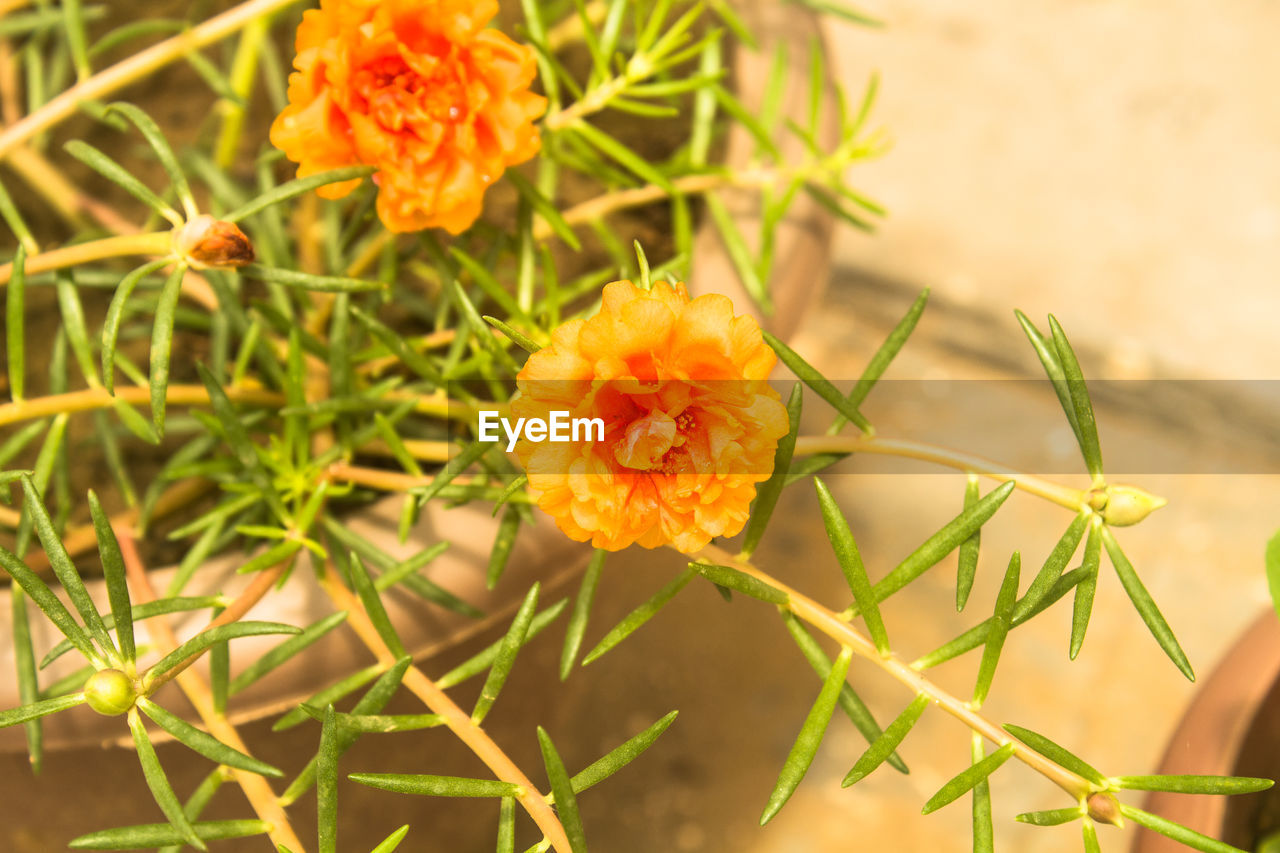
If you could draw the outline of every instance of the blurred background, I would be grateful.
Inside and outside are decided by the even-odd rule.
[[[832,377],[852,378],[922,287],[934,288],[930,308],[889,377],[903,380],[1035,377],[1040,368],[1012,316],[1017,306],[1039,323],[1052,311],[1070,333],[1088,378],[1280,380],[1280,51],[1280,5],[1268,0],[1228,0],[1208,6],[1188,0],[884,0],[866,8],[887,22],[882,31],[827,22],[828,52],[844,87],[859,92],[873,70],[883,81],[875,118],[896,140],[885,158],[860,168],[855,183],[891,211],[876,235],[839,230],[831,281],[792,345]],[[581,799],[591,848],[606,853],[822,853],[836,851],[960,853],[971,849],[967,798],[924,819],[922,802],[968,762],[968,732],[947,716],[929,713],[901,751],[911,775],[883,769],[850,791],[838,783],[865,746],[849,725],[833,724],[814,767],[787,808],[764,830],[757,818],[819,685],[770,608],[741,598],[726,606],[706,584],[695,584],[628,642],[560,685],[554,674],[561,634],[554,628],[530,645],[487,726],[520,764],[538,762],[531,717],[551,731],[571,768],[583,765],[674,708],[680,719],[647,755]],[[988,716],[1044,732],[1111,774],[1153,772],[1193,689],[1159,651],[1111,573],[1103,571],[1088,638],[1077,662],[1066,659],[1071,607],[1065,601],[1010,637],[987,708]],[[1265,419],[1233,475],[1146,474],[1135,480],[1171,504],[1120,538],[1202,678],[1245,626],[1268,606],[1261,556],[1264,542],[1280,524],[1280,481],[1273,463],[1249,474],[1249,454],[1275,454],[1279,434]],[[0,756],[4,851],[54,851],[75,834],[108,825],[160,819],[131,755],[84,749],[48,754],[43,776],[31,779],[22,756]],[[1026,572],[1038,567],[1070,519],[1061,509],[1017,493],[984,532],[978,579],[966,614],[954,613],[954,556],[885,606],[890,635],[907,658],[927,651],[989,613],[1008,554],[1021,548]],[[852,525],[873,578],[882,575],[959,509],[964,479],[956,474],[863,474],[858,461],[828,478]],[[450,846],[418,846],[410,834],[405,850],[490,850],[497,804],[428,802],[343,786],[343,849],[365,850],[404,821],[457,829]],[[787,492],[756,562],[820,601],[842,602],[847,594],[809,489]],[[1078,828],[1030,828],[1012,821],[1015,812],[1070,806],[1057,789],[1014,762],[992,778],[998,849],[1043,853],[1079,850]],[[1098,402],[1103,454],[1111,440],[1147,440],[1189,455],[1232,421],[1135,410],[1121,399]],[[675,555],[631,550],[608,560],[587,644],[682,568]],[[343,769],[402,770],[440,761],[461,774],[478,770],[449,737],[363,739],[343,760]],[[851,679],[884,724],[911,698],[895,683],[855,660]],[[313,750],[319,727],[301,726],[286,738],[264,737],[269,721],[245,728],[248,744],[267,744],[263,759],[294,767],[288,750]],[[883,435],[911,437],[929,406],[876,409],[874,393],[867,409]],[[1016,429],[1017,410],[1056,406],[1050,387],[1023,383],[991,428]],[[190,789],[209,767],[179,748],[159,751],[180,793]],[[970,690],[978,659],[972,654],[935,672],[938,680],[962,694]],[[36,817],[45,803],[70,796],[82,806],[50,823]],[[492,639],[488,637],[428,663],[427,672],[442,672]],[[230,786],[208,817],[242,816],[246,809]],[[1126,850],[1128,832],[1103,829],[1104,850]],[[825,429],[827,414],[810,405],[812,430]],[[306,799],[298,805],[299,826],[313,826]],[[1058,478],[1085,487],[1084,474]]]

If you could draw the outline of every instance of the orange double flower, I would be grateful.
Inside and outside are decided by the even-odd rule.
[[[771,476],[777,442],[788,430],[787,411],[767,379],[776,359],[752,317],[734,315],[730,299],[709,293],[691,301],[685,285],[657,281],[649,291],[625,280],[605,286],[601,311],[592,319],[569,321],[554,331],[551,344],[530,357],[517,378],[520,395],[510,405],[514,417],[548,420],[553,412],[569,412],[572,418],[599,418],[605,422],[604,440],[553,443],[519,440],[514,450],[526,469],[531,494],[569,537],[612,551],[636,543],[649,548],[670,544],[685,552],[697,551],[714,537],[733,536],[744,527],[757,484]]]
[[[529,90],[537,72],[533,50],[484,25],[497,13],[497,0],[321,0],[320,9],[307,11],[297,33],[296,56],[288,90],[289,104],[271,125],[270,140],[298,165],[299,178],[348,165],[376,165],[377,211],[386,228],[400,232],[440,227],[456,234],[468,228],[481,213],[484,192],[508,167],[528,160],[538,152],[541,140],[533,121],[545,111],[545,99]],[[322,186],[320,196],[340,199],[358,184],[358,180]]]

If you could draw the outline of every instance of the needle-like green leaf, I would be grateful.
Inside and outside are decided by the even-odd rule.
[[[1069,652],[1069,656],[1073,661],[1078,655],[1084,640],[1091,615],[1100,565],[1101,539],[1100,532],[1101,522],[1096,519],[1091,522],[1088,537],[1086,541],[1082,567],[1085,573],[1084,578],[1077,586],[1074,599],[1072,629]]]
[[[684,572],[667,584],[644,603],[632,611],[612,629],[605,636],[584,658],[583,665],[587,665],[607,652],[648,621],[696,576],[696,572],[687,568]]]
[[[410,826],[406,824],[395,831],[377,846],[371,853],[394,853],[398,848],[400,844],[409,832]]]
[[[788,611],[779,611],[785,625],[812,668],[824,682],[831,670],[833,663],[800,620]],[[866,705],[846,681],[840,692],[839,704],[855,727],[869,743],[873,743],[882,735],[883,731]],[[904,774],[909,772],[907,766],[895,752],[886,759],[888,764]]]
[[[509,796],[501,799],[496,847],[497,853],[515,853],[515,800]]]
[[[82,693],[76,693],[27,704],[15,709],[0,711],[0,729],[37,719],[81,704],[85,701]]]
[[[80,140],[71,140],[64,145],[64,149],[71,155],[137,199],[174,225],[182,223],[181,215],[165,202],[153,191],[113,159],[98,149]]]
[[[931,700],[926,694],[919,694],[910,704],[868,748],[858,760],[842,782],[842,787],[849,787],[867,776],[883,763],[889,756],[893,754],[928,706]]]
[[[1067,563],[1074,554],[1089,522],[1090,516],[1082,513],[1077,515],[1051,551],[1044,564],[1033,580],[1024,596],[1020,599],[1014,612],[1015,616],[1024,615],[1034,609],[1041,599],[1052,590],[1062,575]]]
[[[975,580],[979,554],[981,530],[979,529],[961,543],[959,550],[956,595],[956,606],[957,612],[963,611]],[[978,476],[970,473],[967,479],[963,504],[964,511],[968,511],[975,505],[980,496]]]
[[[972,816],[973,828],[973,853],[994,853],[994,838],[990,786],[988,780],[984,777],[973,788]],[[984,760],[984,742],[982,736],[974,733],[971,739],[971,760],[974,766]]]
[[[497,698],[515,662],[516,656],[526,641],[529,627],[537,607],[540,585],[536,582],[527,592],[503,639],[472,713],[472,719],[478,726],[487,715]]]
[[[337,682],[311,696],[308,700],[280,718],[272,727],[273,732],[284,731],[304,722],[309,717],[303,708],[308,705],[315,707],[323,707],[335,703],[374,679],[384,671],[380,665],[374,664],[341,679]]]
[[[25,365],[25,267],[26,247],[20,242],[13,257],[11,277],[7,285],[6,302],[6,340],[7,368],[11,397],[16,402],[22,400],[24,393]],[[0,196],[4,191],[0,189]]]
[[[338,760],[343,750],[339,742],[334,710],[331,704],[324,711],[320,745],[317,755],[316,776],[319,853],[337,853],[337,784]]]
[[[482,320],[503,333],[506,337],[529,353],[535,353],[542,349],[541,345],[510,325],[490,315],[482,315]]]
[[[437,686],[444,689],[454,686],[490,669],[504,642],[505,636],[435,680]],[[561,599],[554,604],[546,608],[535,616],[531,622],[525,637],[526,644],[540,633],[555,620],[568,604],[567,599]]]
[[[1079,445],[1089,473],[1096,478],[1102,475],[1103,466],[1094,413],[1084,378],[1075,354],[1062,328],[1052,313],[1048,318],[1055,348],[1063,371],[1075,416]]]
[[[583,792],[611,776],[643,754],[669,728],[679,713],[673,710],[640,733],[629,739],[572,777],[571,782],[575,794]]]
[[[91,489],[88,493],[88,502],[96,536],[111,608],[113,623],[121,653],[125,661],[135,661],[136,654],[130,597],[125,576],[124,562],[118,542],[109,520],[103,510],[95,493]]]
[[[766,273],[760,269],[738,226],[723,199],[713,193],[703,197],[706,207],[725,247],[726,252],[745,289],[766,315],[771,314],[773,310],[766,283]]]
[[[758,487],[751,509],[750,519],[743,539],[742,558],[749,558],[759,544],[786,482],[800,425],[803,400],[803,387],[799,382],[793,385],[787,407],[789,432],[779,440],[775,453],[773,470],[769,479]]]
[[[1280,532],[1278,532],[1267,544],[1264,559],[1270,594],[1278,617],[1280,617]]]
[[[855,406],[850,404],[843,394],[815,368],[788,346],[765,330],[762,334],[765,340],[783,362],[802,382],[813,390],[825,401],[864,432],[873,432],[871,425]]]
[[[675,189],[668,177],[664,175],[647,160],[614,137],[585,121],[577,121],[570,126],[571,130],[592,146],[630,171],[647,182],[655,185],[671,194],[675,194]]]
[[[1202,853],[1248,853],[1238,848],[1211,838],[1174,822],[1134,807],[1122,804],[1121,809],[1122,815],[1145,827],[1175,840]]]
[[[357,181],[372,174],[376,170],[373,166],[360,165],[335,169],[292,180],[274,187],[234,210],[220,217],[223,221],[234,222],[250,216],[267,207],[310,192],[322,186],[347,181]]]
[[[883,656],[887,656],[890,651],[888,635],[865,567],[847,521],[830,491],[822,481],[815,477],[814,481],[827,534],[854,598],[855,605],[864,618],[867,628],[878,651]]]
[[[160,615],[216,607],[223,601],[219,596],[179,597],[164,598],[131,607],[131,621],[135,623]],[[75,647],[70,640],[64,639],[54,646],[40,662],[39,669],[45,669],[55,660]],[[106,614],[103,619],[108,631],[115,628],[115,614]]]
[[[583,640],[595,594],[608,552],[601,549],[596,549],[584,573],[567,627],[561,655],[559,673],[562,681],[566,680],[575,662]]]
[[[50,566],[104,654],[113,659],[118,658],[118,653],[103,623],[102,619],[68,553],[45,507],[35,483],[30,476],[23,476],[22,481],[25,515],[31,518],[36,532],[49,559]],[[31,590],[27,589],[27,594],[40,603]]]
[[[1078,443],[1082,441],[1076,413],[1070,391],[1056,346],[1051,340],[1045,338],[1031,321],[1021,311],[1015,310],[1015,315],[1024,332],[1033,346],[1052,385]]]
[[[69,847],[73,849],[114,850],[133,850],[189,842],[187,835],[168,824],[147,824],[103,830],[80,836],[70,842]],[[206,841],[226,840],[265,834],[270,831],[270,825],[260,820],[227,820],[194,823],[190,826],[197,837]]]
[[[158,435],[163,436],[167,393],[169,381],[172,341],[177,305],[186,268],[184,264],[178,264],[166,281],[157,303],[154,320],[150,351],[150,393],[153,427]]]
[[[530,182],[513,170],[509,170],[504,176],[516,189],[519,193],[547,223],[560,238],[575,251],[581,251],[581,245],[572,229],[564,219],[557,207],[550,201]]]
[[[437,714],[388,715],[372,714],[349,714],[335,711],[334,718],[338,731],[361,735],[374,733],[378,734],[411,731],[437,727],[446,723],[446,718]],[[311,705],[304,704],[299,708],[309,717],[323,723],[326,713]]]
[[[383,606],[381,598],[373,584],[366,567],[360,556],[352,552],[350,556],[351,577],[353,586],[364,607],[366,614],[389,649],[398,657],[403,657],[406,653],[403,645]]]
[[[308,291],[334,293],[355,293],[386,290],[387,286],[384,282],[374,279],[360,279],[343,276],[321,275],[290,269],[269,267],[258,264],[249,264],[241,272],[250,277]]]
[[[1085,816],[1086,810],[1080,806],[1074,807],[1023,813],[1015,816],[1017,822],[1040,826],[1055,826],[1071,822]]]
[[[834,712],[840,692],[846,680],[853,650],[845,646],[839,654],[818,695],[786,760],[760,819],[760,824],[765,825],[779,812],[794,792],[810,767]]]
[[[175,193],[188,215],[193,216],[197,210],[189,185],[176,157],[164,134],[151,117],[135,105],[123,102],[117,102],[109,105],[107,115],[118,113],[123,115],[135,125],[155,152],[160,163],[168,175]]]
[[[243,753],[219,740],[212,735],[197,728],[144,697],[137,700],[137,707],[153,721],[176,739],[194,751],[217,763],[259,774],[265,776],[278,778],[284,775],[281,770]]]
[[[60,270],[55,275],[55,289],[64,330],[78,365],[87,382],[91,386],[97,385],[99,381],[88,338],[84,309],[71,270]]]
[[[11,586],[11,611],[13,644],[19,697],[22,706],[30,706],[38,701],[40,692],[25,596],[21,586]],[[24,724],[29,760],[33,773],[38,775],[42,769],[43,751],[43,727],[38,718],[27,720]]]
[[[980,665],[973,696],[973,704],[979,708],[985,701],[991,686],[1002,649],[1011,624],[1013,610],[1017,597],[1021,562],[1019,552],[1015,551],[1012,556],[1003,581],[998,593],[994,613],[988,632],[986,644]]]
[[[350,780],[359,784],[392,792],[425,796],[452,797],[515,797],[521,793],[519,786],[505,781],[421,774],[354,773],[347,776]]]
[[[547,732],[540,725],[537,729],[538,740],[556,807],[556,811],[569,842],[572,853],[587,853],[584,830],[572,784],[559,753]]]
[[[225,780],[224,769],[219,767],[209,773],[187,800],[183,811],[192,822],[197,834],[209,840],[207,836],[202,835],[201,824],[196,822]],[[181,853],[182,843],[168,844],[156,853]]]
[[[199,633],[157,662],[147,673],[143,683],[153,682],[158,677],[187,659],[200,654],[217,643],[241,637],[276,634],[297,634],[301,631],[296,627],[280,623],[252,621],[242,621],[206,629]]]
[[[1082,837],[1085,853],[1101,853],[1101,848],[1094,823],[1087,815],[1082,822]]]
[[[787,593],[739,570],[731,567],[713,564],[690,562],[688,567],[722,588],[736,590],[751,597],[780,606],[788,604],[789,598]]]
[[[172,788],[159,762],[136,707],[128,711],[128,722],[132,733],[136,751],[148,786],[157,804],[181,839],[186,843],[200,850],[207,850],[207,846],[195,832]]]
[[[322,619],[281,643],[256,659],[229,683],[229,695],[235,695],[256,681],[317,641],[346,620],[348,613],[344,611],[338,611]]]
[[[1100,786],[1107,785],[1106,779],[1097,769],[1048,738],[1031,730],[1007,723],[1004,728],[1032,749],[1052,760],[1056,763]]]
[[[985,784],[989,776],[1013,755],[1014,745],[1009,742],[990,755],[975,761],[967,768],[944,784],[926,803],[922,810],[922,814],[929,814],[953,802],[980,784]]]
[[[492,590],[497,584],[505,570],[511,554],[522,522],[520,511],[518,505],[510,505],[504,512],[492,545],[486,575],[486,586]]]
[[[1016,487],[1013,481],[1006,481],[991,491],[970,508],[962,512],[928,539],[874,586],[876,599],[882,602],[942,560],[991,518]]]
[[[1191,665],[1168,624],[1107,525],[1103,525],[1100,529],[1103,542],[1122,585],[1146,625],[1161,647],[1188,680],[1195,681],[1195,676]]]
[[[1228,795],[1248,794],[1269,789],[1276,783],[1269,779],[1246,777],[1190,775],[1146,775],[1144,776],[1120,776],[1110,780],[1119,788],[1124,789],[1195,794]]]

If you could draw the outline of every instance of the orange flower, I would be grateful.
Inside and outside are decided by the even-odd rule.
[[[551,412],[569,412],[568,418],[600,418],[604,423],[604,441],[535,442],[523,437],[514,448],[528,475],[530,492],[569,537],[612,551],[637,543],[650,549],[668,543],[687,553],[705,546],[712,537],[731,536],[743,529],[757,484],[771,475],[777,440],[789,430],[786,409],[766,380],[776,360],[752,317],[734,315],[730,299],[709,293],[691,301],[685,285],[656,282],[649,292],[625,280],[605,286],[601,311],[589,320],[572,320],[554,331],[551,344],[531,356],[517,377],[520,394],[511,404],[512,417],[550,419]]]
[[[400,232],[441,226],[456,235],[470,226],[481,213],[484,191],[510,166],[528,160],[538,152],[541,141],[532,121],[544,112],[546,99],[528,90],[536,75],[534,51],[485,26],[497,12],[497,0],[321,0],[320,9],[306,11],[297,33],[296,56],[288,90],[289,104],[271,125],[270,141],[299,165],[299,177],[351,165],[376,165],[377,213],[388,229]],[[342,198],[358,184],[356,180],[323,186],[317,193],[326,198]]]

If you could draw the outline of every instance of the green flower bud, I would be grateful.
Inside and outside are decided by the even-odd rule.
[[[1114,526],[1128,526],[1136,524],[1145,518],[1153,511],[1167,504],[1167,499],[1154,496],[1144,490],[1131,486],[1118,485],[1106,487],[1107,499],[1102,515],[1107,524]]]
[[[105,669],[97,672],[88,679],[84,687],[84,693],[87,704],[99,714],[110,716],[120,715],[128,711],[134,706],[137,696],[133,680],[123,672],[113,669]]]

